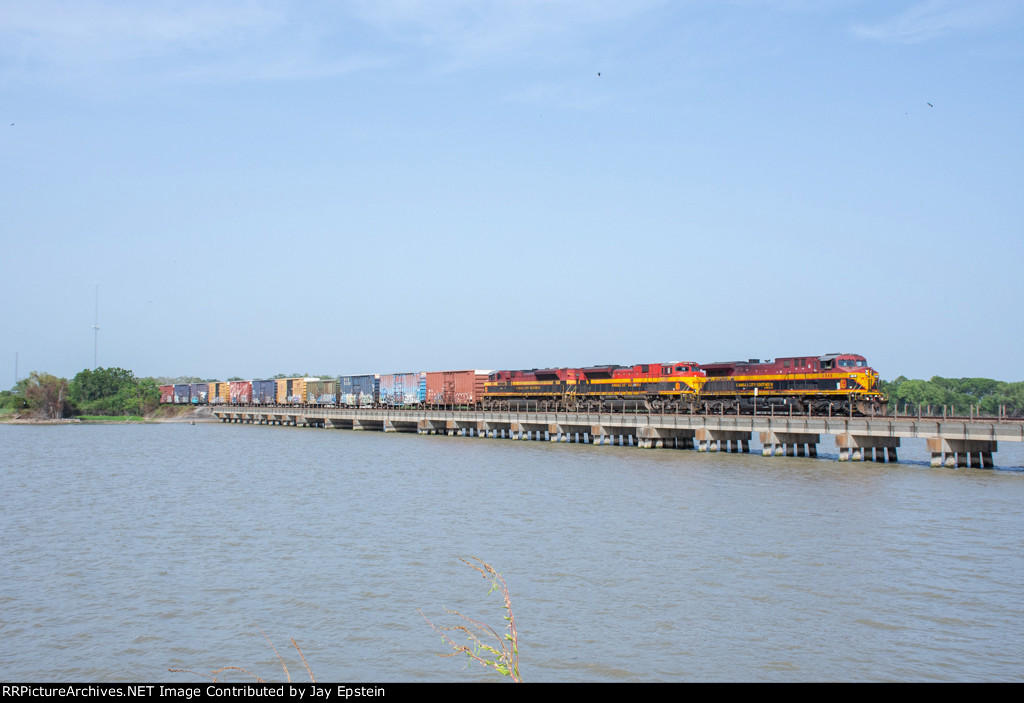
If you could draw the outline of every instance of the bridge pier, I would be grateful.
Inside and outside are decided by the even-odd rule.
[[[693,449],[695,431],[687,429],[661,428],[645,426],[637,429],[636,433],[639,447],[644,448],[674,448],[681,449],[688,448]],[[740,440],[736,440],[738,452]]]
[[[601,425],[591,425],[586,428],[588,435],[593,443],[602,446],[626,446],[629,442],[628,438],[635,429],[621,426]]]
[[[759,433],[759,438],[762,444],[762,456],[802,456],[817,457],[817,445],[820,441],[820,435],[807,433],[779,432],[763,431]]]
[[[442,421],[439,422],[427,419],[421,419],[416,424],[416,434],[427,435],[442,433],[450,436],[454,433],[449,428],[446,422]]]
[[[542,432],[546,431],[548,426],[546,424],[528,423],[510,423],[511,430],[519,432],[519,440],[538,441],[542,439]]]
[[[839,449],[839,461],[859,461],[898,462],[897,449],[900,445],[899,437],[875,436],[861,436],[849,434],[838,434],[836,438],[836,445]]]
[[[990,468],[994,466],[992,454],[997,450],[997,442],[982,440],[964,440],[933,438],[926,440],[928,449],[931,453],[931,466],[936,467],[944,465],[948,468],[965,468],[969,465],[973,468]]]
[[[568,442],[579,443],[585,437],[591,428],[589,425],[570,425],[553,423],[548,426],[548,432],[552,442]]]
[[[694,431],[694,437],[697,443],[697,451],[702,452],[716,452],[721,450],[721,443],[726,441],[726,451],[748,453],[751,433],[744,431],[699,428]]]

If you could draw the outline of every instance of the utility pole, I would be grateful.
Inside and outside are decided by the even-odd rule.
[[[94,332],[94,371],[98,366],[98,333],[99,329],[98,322],[98,284],[96,284],[95,293],[95,322],[93,326]]]

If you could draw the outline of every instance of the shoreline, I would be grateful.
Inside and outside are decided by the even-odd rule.
[[[7,418],[0,415],[0,424],[19,425],[57,425],[80,424],[89,425],[132,424],[140,425],[153,424],[172,424],[204,422],[219,422],[218,419],[208,414],[200,414],[200,410],[193,410],[176,416],[153,417],[138,419],[121,419],[125,416],[112,416],[108,419],[83,419],[78,417],[51,419],[24,417],[13,417]]]

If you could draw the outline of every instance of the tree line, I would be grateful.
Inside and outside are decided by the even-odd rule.
[[[136,378],[132,371],[116,367],[106,368],[101,367],[93,370],[85,369],[70,380],[45,373],[33,372],[27,377],[18,381],[11,390],[0,392],[0,407],[8,411],[21,412],[45,419],[57,419],[79,415],[148,415],[159,406],[160,396],[156,380],[151,378]]]
[[[1001,407],[1005,415],[1013,417],[1024,416],[1024,382],[1007,382],[984,378],[947,378],[936,376],[927,381],[899,376],[894,381],[881,381],[882,390],[889,396],[889,409],[903,411],[905,407],[912,412],[919,406],[932,408],[933,412],[941,412],[940,408],[955,408],[957,414],[968,414],[970,407],[975,406],[983,415],[998,415]]]

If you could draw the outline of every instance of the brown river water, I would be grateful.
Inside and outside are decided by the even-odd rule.
[[[294,679],[305,680],[304,667],[288,639],[295,638],[320,681],[488,681],[500,677],[462,658],[452,658],[417,609],[439,624],[453,622],[445,607],[502,627],[502,600],[458,557],[478,555],[505,574],[518,627],[521,671],[527,681],[1020,681],[1024,673],[1024,450],[1001,444],[994,470],[930,468],[924,447],[905,442],[898,464],[840,463],[825,442],[817,459],[734,454],[222,424],[0,426],[3,505],[0,515],[0,678],[7,681],[197,681],[172,667],[207,673],[222,666],[242,666],[270,680],[285,676],[262,631],[282,653]]]

